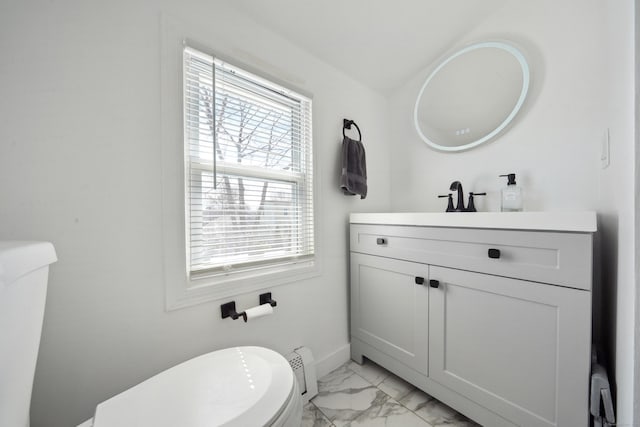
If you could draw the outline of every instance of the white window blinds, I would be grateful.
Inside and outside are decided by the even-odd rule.
[[[193,275],[229,274],[237,271],[307,261],[314,255],[314,222],[313,218],[311,100],[307,98],[189,47],[184,49],[184,112],[186,223],[188,274]]]

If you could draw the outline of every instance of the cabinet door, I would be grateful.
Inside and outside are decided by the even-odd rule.
[[[421,373],[427,374],[428,362],[428,309],[429,303],[428,266],[421,264],[402,261],[381,257],[351,253],[351,335],[363,341]],[[422,284],[416,284],[416,277],[424,279]]]
[[[439,287],[430,291],[430,377],[519,425],[528,426],[588,426],[588,393],[591,325],[590,312],[590,292],[549,285],[445,268],[430,267],[431,279],[439,280]]]

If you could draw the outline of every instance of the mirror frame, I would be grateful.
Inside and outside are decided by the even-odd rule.
[[[449,152],[461,151],[470,149],[490,140],[504,130],[514,118],[521,108],[527,95],[530,83],[530,73],[529,66],[524,56],[520,50],[507,42],[495,41],[475,43],[457,51],[445,58],[430,74],[422,86],[417,97],[414,109],[414,125],[417,132],[421,139],[431,147],[437,150]],[[454,59],[468,52],[483,48],[496,48],[504,50],[515,57],[519,63],[522,71],[523,82],[519,97],[514,107],[507,117],[492,131],[486,135],[472,142],[459,146],[450,147],[441,145],[436,142],[429,139],[421,130],[418,120],[418,114],[419,104],[422,98],[423,93],[430,82],[441,69]]]

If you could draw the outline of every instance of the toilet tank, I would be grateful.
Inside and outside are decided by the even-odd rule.
[[[0,426],[29,427],[29,412],[33,381],[40,340],[45,305],[49,265],[57,260],[53,244],[46,242],[0,241]]]

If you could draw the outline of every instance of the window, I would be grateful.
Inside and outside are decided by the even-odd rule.
[[[215,276],[232,276],[249,272],[257,273],[292,267],[310,261],[314,255],[314,228],[312,182],[311,100],[303,96],[187,46],[183,54],[185,174],[185,203],[187,270],[190,279]]]

